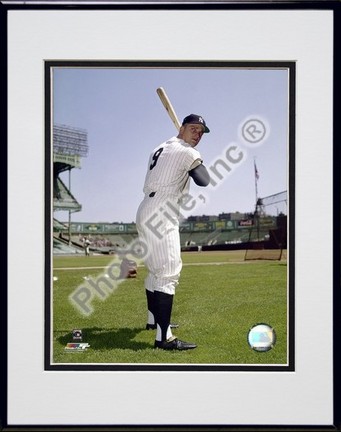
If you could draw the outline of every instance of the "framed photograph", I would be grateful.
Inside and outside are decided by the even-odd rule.
[[[217,430],[240,428],[337,428],[340,423],[337,412],[339,371],[334,349],[338,331],[340,241],[339,174],[340,160],[334,127],[339,90],[337,83],[339,5],[335,2],[278,4],[183,3],[99,4],[20,4],[8,1],[0,5],[6,44],[1,50],[7,66],[7,120],[4,125],[8,147],[8,287],[3,304],[8,306],[3,323],[8,352],[2,372],[6,382],[3,424],[9,429],[21,426],[38,427],[104,429],[183,428]]]
[[[295,63],[183,62],[90,62],[74,63],[46,61],[46,120],[47,190],[53,193],[52,204],[46,192],[47,222],[50,226],[50,253],[52,265],[46,260],[46,364],[47,368],[113,370],[147,369],[196,370],[294,370],[294,268],[290,271],[289,261],[294,265],[294,217],[288,222],[288,213],[294,214]],[[186,336],[197,340],[200,349],[186,353],[155,352],[154,341],[158,334],[155,328],[154,305],[150,305],[151,291],[147,289],[150,258],[154,253],[163,266],[166,260],[160,257],[160,244],[152,251],[148,242],[140,250],[136,216],[143,193],[146,166],[150,153],[156,154],[148,142],[165,142],[163,128],[171,137],[182,133],[173,124],[158,97],[161,90],[174,110],[178,98],[183,118],[196,109],[211,119],[204,153],[211,184],[183,191],[178,220],[183,266],[180,283],[174,296],[172,318],[188,320]],[[162,225],[156,222],[157,218],[169,220],[172,208],[171,202],[164,204],[147,196],[147,202],[154,207],[145,224],[158,243],[163,241]],[[152,138],[143,138],[145,126],[151,121]],[[243,301],[244,312],[237,306],[248,291],[249,302]],[[177,309],[184,309],[189,301],[189,311],[177,316]],[[173,331],[179,338],[186,330],[180,327]],[[133,306],[135,319],[125,324]],[[158,159],[151,163],[146,172],[154,171]],[[162,186],[159,172],[157,190],[166,189],[168,185]],[[72,337],[73,329],[78,329],[82,336]],[[168,99],[173,89],[174,107]],[[240,313],[246,318],[238,325]],[[81,159],[91,170],[81,167]],[[76,196],[83,196],[80,205]],[[266,179],[261,186],[260,175]],[[173,239],[168,247],[175,248]],[[111,184],[121,184],[116,190]]]

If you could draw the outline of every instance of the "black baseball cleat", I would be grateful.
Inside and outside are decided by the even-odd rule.
[[[150,330],[158,328],[156,324],[148,324],[147,322],[146,326],[146,330]],[[179,325],[174,323],[170,323],[170,328],[178,328],[179,326]]]
[[[197,346],[196,344],[192,343],[185,342],[175,338],[175,339],[168,341],[155,341],[154,346],[154,348],[158,348],[166,350],[187,350],[196,348]]]

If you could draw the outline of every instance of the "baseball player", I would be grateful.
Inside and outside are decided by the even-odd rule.
[[[201,115],[191,114],[184,118],[178,135],[164,142],[153,150],[149,159],[143,191],[145,195],[138,209],[136,221],[139,238],[147,245],[148,251],[145,262],[149,272],[145,280],[148,313],[146,329],[156,328],[156,335],[154,347],[169,350],[186,350],[196,348],[195,344],[182,341],[172,335],[171,314],[175,289],[178,283],[182,266],[179,227],[179,220],[181,200],[189,191],[190,177],[198,186],[207,186],[210,181],[209,173],[203,164],[200,154],[196,148],[204,133],[208,133],[209,129]]]

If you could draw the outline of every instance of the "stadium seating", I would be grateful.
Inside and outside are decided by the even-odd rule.
[[[81,210],[81,206],[73,195],[61,179],[57,177],[54,182],[54,189],[53,206],[54,210],[66,210],[79,211]]]
[[[53,254],[56,255],[67,255],[84,254],[83,250],[80,248],[75,247],[67,244],[61,240],[57,238],[53,237]]]

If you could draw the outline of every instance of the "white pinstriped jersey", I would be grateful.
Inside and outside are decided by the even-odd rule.
[[[183,140],[176,137],[172,137],[154,149],[149,159],[143,191],[145,195],[137,211],[136,224],[140,239],[148,248],[148,253],[144,260],[149,272],[145,282],[145,288],[150,291],[160,291],[170,295],[174,295],[182,266],[179,230],[179,208],[181,199],[188,191],[190,182],[188,171],[202,161],[200,154],[197,150]],[[157,193],[151,195],[151,191]]]
[[[201,157],[199,152],[184,141],[184,140],[174,137],[156,147],[149,158],[148,167],[143,190],[145,194],[155,192],[180,197],[188,192],[189,184],[189,176],[188,172],[196,160],[201,161]]]

